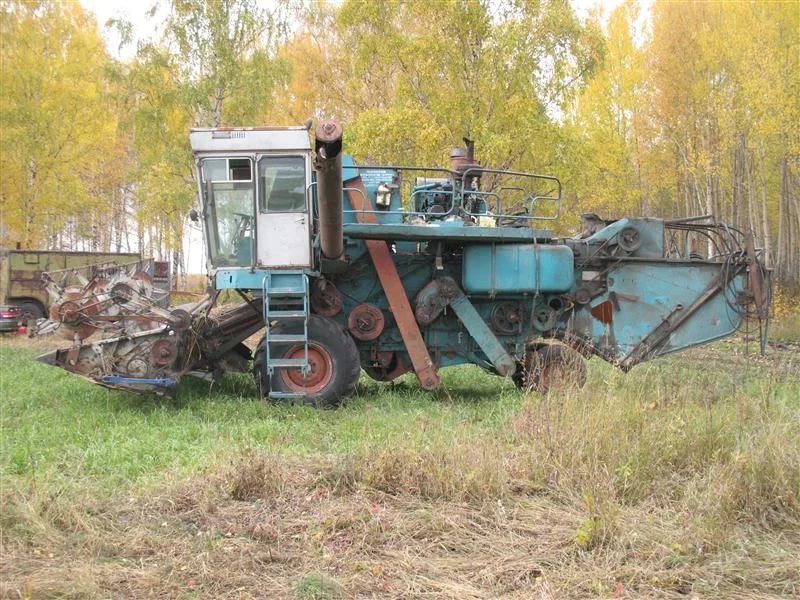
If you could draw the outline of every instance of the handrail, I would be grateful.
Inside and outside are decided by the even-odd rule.
[[[464,171],[463,177],[465,181],[470,177],[478,177],[482,174],[492,174],[550,181],[556,184],[557,188],[557,195],[537,195],[529,194],[523,201],[530,199],[531,209],[531,214],[509,214],[502,212],[502,205],[499,212],[490,215],[496,219],[511,218],[521,220],[555,220],[561,217],[561,205],[562,185],[559,179],[553,176],[528,173],[524,172],[485,168],[481,167],[470,167]],[[537,201],[550,201],[554,203],[556,208],[556,214],[553,216],[538,216],[534,213]],[[508,189],[520,189],[516,186],[507,186]],[[472,215],[475,216],[487,216],[485,213]]]
[[[343,193],[357,191],[365,201],[360,209],[347,208],[343,211],[345,215],[392,215],[406,222],[414,218],[442,220],[462,214],[476,219],[490,217],[498,224],[502,220],[509,220],[513,222],[542,220],[549,221],[559,219],[561,215],[562,184],[557,177],[516,171],[471,166],[462,172],[444,168],[401,165],[378,165],[374,166],[355,166],[359,173],[368,180],[373,172],[391,172],[391,181],[384,182],[401,191],[401,202],[408,210],[382,210],[372,205],[363,189],[343,186]],[[509,185],[493,186],[489,190],[471,189],[468,183],[484,175],[491,175],[549,182],[555,185],[555,191],[539,194],[524,185]],[[441,213],[415,210],[419,199],[426,194],[437,194],[449,199],[450,209]],[[444,186],[421,189],[403,176],[411,172],[447,175],[441,179],[448,181]],[[538,207],[544,202],[554,203],[555,215],[536,214]],[[510,203],[507,192],[517,193],[521,198]],[[480,200],[480,207],[470,206],[470,200]],[[518,205],[522,208],[515,213],[511,208]],[[307,188],[306,193],[310,195],[313,182]]]

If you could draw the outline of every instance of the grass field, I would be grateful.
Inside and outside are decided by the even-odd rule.
[[[626,375],[592,359],[586,389],[542,396],[519,394],[510,383],[467,367],[444,371],[443,390],[424,393],[408,377],[395,384],[376,384],[363,375],[356,397],[336,412],[274,405],[260,401],[248,376],[228,376],[213,387],[186,379],[176,400],[161,400],[109,391],[32,360],[38,350],[24,340],[4,340],[0,346],[2,437],[0,441],[0,596],[12,598],[288,598],[411,597],[486,598],[783,598],[800,596],[800,352],[797,346],[774,347],[761,358],[754,343],[724,342],[641,366]]]

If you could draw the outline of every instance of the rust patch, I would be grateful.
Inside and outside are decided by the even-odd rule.
[[[611,301],[607,300],[591,308],[591,315],[604,324],[611,324],[613,320],[613,304]]]

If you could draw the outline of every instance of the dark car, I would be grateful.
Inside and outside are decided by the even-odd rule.
[[[0,333],[7,333],[12,332],[16,333],[22,321],[22,310],[16,306],[0,306]]]

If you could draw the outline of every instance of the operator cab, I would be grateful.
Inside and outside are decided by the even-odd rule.
[[[197,169],[199,197],[201,201],[209,264],[216,272],[223,268],[227,274],[239,270],[251,272],[258,268],[310,268],[312,264],[311,239],[312,231],[311,202],[308,191],[311,185],[311,149],[307,130],[302,127],[272,128],[192,129],[190,138]]]

